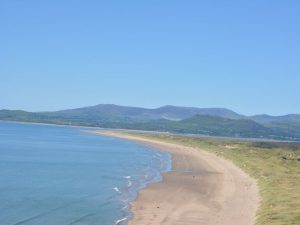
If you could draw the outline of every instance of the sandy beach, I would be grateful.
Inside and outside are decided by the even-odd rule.
[[[164,174],[162,182],[152,184],[138,192],[138,198],[131,205],[131,209],[133,213],[133,217],[129,225],[202,225],[253,225],[255,222],[255,216],[259,203],[258,187],[255,180],[251,178],[239,168],[228,161],[222,158],[202,150],[140,137],[120,132],[110,131],[92,131],[100,135],[107,135],[139,142],[172,153],[172,171]]]

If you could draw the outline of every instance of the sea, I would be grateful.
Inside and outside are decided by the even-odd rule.
[[[121,139],[82,132],[94,128],[89,128],[7,122],[0,122],[0,225],[124,225],[131,219],[130,202],[136,199],[138,190],[145,188],[148,184],[162,181],[162,173],[171,170],[171,155],[151,147]]]

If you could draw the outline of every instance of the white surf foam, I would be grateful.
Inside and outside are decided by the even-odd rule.
[[[127,218],[127,217],[125,217],[121,219],[116,221],[115,224],[116,225],[122,224],[120,223],[128,219]]]
[[[115,187],[113,188],[116,192],[121,193],[121,192],[118,187]]]

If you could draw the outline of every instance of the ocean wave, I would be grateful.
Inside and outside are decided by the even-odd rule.
[[[116,221],[115,224],[116,225],[121,225],[122,223],[123,222],[127,220],[129,218],[125,217],[121,219]]]
[[[129,180],[128,179],[127,186],[127,187],[131,187],[132,186],[132,182]]]
[[[121,192],[118,187],[114,187],[113,189],[117,192],[121,194]]]

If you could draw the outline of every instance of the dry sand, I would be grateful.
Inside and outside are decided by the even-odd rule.
[[[131,209],[133,213],[133,218],[128,225],[217,225],[253,225],[255,222],[255,216],[259,201],[258,190],[255,180],[251,178],[240,169],[228,161],[202,150],[140,137],[115,131],[96,131],[97,134],[113,136],[143,143],[168,152],[172,153],[172,171],[164,174],[163,175],[163,182],[151,184],[147,187],[139,191],[137,200],[131,203]]]

